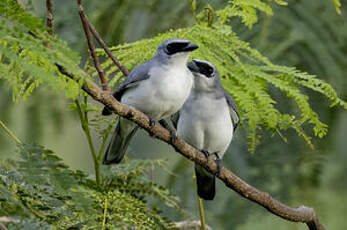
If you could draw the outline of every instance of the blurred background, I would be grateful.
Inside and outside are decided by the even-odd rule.
[[[294,132],[285,132],[288,142],[284,143],[279,136],[264,132],[261,143],[254,154],[248,153],[244,130],[239,128],[223,161],[223,165],[230,169],[247,182],[261,190],[268,192],[281,201],[292,206],[307,205],[315,208],[323,223],[331,229],[345,229],[344,219],[347,211],[347,112],[341,108],[330,108],[327,100],[315,93],[307,91],[311,105],[319,114],[323,122],[329,125],[329,134],[323,139],[314,139],[315,150],[310,149]],[[342,3],[342,14],[338,16],[331,0],[289,0],[289,7],[274,7],[275,16],[267,17],[261,14],[261,19],[250,31],[237,20],[232,21],[232,26],[242,39],[250,43],[275,63],[288,66],[295,66],[299,69],[316,75],[329,83],[335,88],[342,99],[347,100],[347,4]],[[0,119],[6,123],[18,137],[27,142],[37,142],[51,149],[60,155],[69,166],[93,173],[93,167],[86,140],[81,128],[76,112],[69,110],[68,102],[63,97],[44,89],[39,89],[24,103],[13,103],[5,84],[0,81]],[[97,1],[85,0],[85,9],[92,22],[105,40],[110,46],[150,37],[167,30],[193,25],[194,21],[188,1],[152,0],[109,0]],[[181,216],[173,210],[165,209],[163,214],[174,220],[189,218],[199,219],[192,176],[193,172],[192,164],[178,154],[166,144],[154,140],[141,130],[131,144],[128,156],[132,158],[163,158],[169,161],[166,171],[154,171],[152,177],[181,198],[181,206],[191,215]],[[205,202],[207,223],[215,229],[259,230],[266,229],[293,230],[306,229],[305,225],[288,222],[270,214],[264,209],[242,198],[217,181],[217,194],[213,202]],[[88,53],[75,1],[67,0],[55,0],[55,30],[59,37],[68,42],[73,49],[85,57]],[[4,133],[0,131],[0,158],[14,157],[15,145]],[[42,0],[33,0],[30,9],[38,16],[45,17],[45,7]],[[221,9],[227,2],[220,0],[200,0],[197,9],[202,9],[208,2],[215,9]],[[289,101],[278,102],[278,108],[285,110],[292,107]],[[274,96],[282,93],[272,89]]]

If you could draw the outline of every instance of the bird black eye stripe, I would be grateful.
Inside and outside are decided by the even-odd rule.
[[[173,43],[169,43],[166,48],[167,53],[169,54],[173,54],[181,51],[190,44],[187,42],[175,42]]]
[[[197,63],[197,66],[198,64],[200,71],[198,71],[202,74],[203,74],[208,77],[213,77],[214,70],[210,65],[203,63]]]

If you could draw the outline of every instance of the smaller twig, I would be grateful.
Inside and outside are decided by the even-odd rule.
[[[102,230],[106,229],[105,228],[106,222],[107,211],[108,205],[108,200],[106,196],[104,208],[104,213],[102,226]]]
[[[174,229],[185,229],[197,227],[201,227],[201,225],[200,221],[196,221],[198,220],[193,221],[185,220],[187,221],[175,222],[173,224]],[[213,230],[210,226],[206,225],[206,230]]]
[[[95,174],[96,182],[98,186],[100,183],[100,161],[97,156],[96,153],[92,139],[89,127],[88,115],[86,111],[83,111],[83,110],[78,100],[75,100],[75,102],[79,116],[82,128],[84,132],[87,139],[88,143],[91,153],[93,159]]]
[[[17,222],[19,222],[19,220],[4,216],[3,216],[1,217],[0,218],[0,223]]]
[[[17,222],[16,221],[11,219],[12,218],[4,217],[0,217],[0,230],[8,230],[6,227],[3,223],[13,222]]]
[[[53,30],[53,7],[52,0],[46,0],[46,5],[47,13],[46,17],[47,19],[46,24],[49,29],[48,32],[51,35],[53,35],[54,31]]]
[[[19,7],[24,8],[24,3],[23,5],[22,0],[17,0],[17,3],[21,6]]]
[[[21,143],[20,139],[14,135],[14,134],[0,119],[0,125],[8,135],[12,137],[17,143]]]
[[[8,230],[4,225],[0,222],[0,230]]]
[[[200,220],[201,226],[201,230],[207,230],[206,228],[205,215],[204,211],[203,202],[201,198],[199,196],[197,192],[197,182],[196,173],[194,169],[193,172],[194,170],[193,174],[193,178],[196,190],[196,194],[198,205]]]
[[[90,23],[87,16],[85,16],[87,24],[88,24],[90,30],[99,44],[101,45],[107,54],[123,74],[123,75],[127,76],[129,75],[129,71],[128,70],[124,65],[119,62],[109,49],[108,47],[99,34],[96,30],[94,26]]]
[[[94,63],[94,65],[97,71],[102,85],[102,89],[105,91],[110,91],[110,90],[107,83],[103,69],[102,69],[98,58],[95,51],[95,47],[92,41],[91,35],[87,21],[86,16],[84,13],[83,7],[82,4],[82,0],[77,0],[77,2],[79,9],[79,13],[82,23],[87,41],[90,52],[91,55]]]

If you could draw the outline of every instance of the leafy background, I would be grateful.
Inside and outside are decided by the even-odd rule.
[[[271,193],[277,198],[291,205],[305,204],[316,208],[324,223],[331,229],[343,229],[342,221],[346,208],[346,193],[347,187],[344,178],[346,174],[345,131],[347,124],[347,113],[340,107],[329,108],[330,103],[325,97],[301,87],[302,92],[310,96],[309,103],[329,129],[328,135],[322,139],[313,139],[314,151],[292,129],[285,132],[287,143],[283,142],[279,134],[260,130],[262,137],[254,154],[250,154],[246,129],[239,129],[223,163],[251,184]],[[273,5],[273,14],[266,8],[259,15],[258,22],[249,29],[242,24],[242,18],[228,21],[241,39],[247,41],[275,64],[293,66],[302,71],[317,75],[335,88],[342,99],[347,99],[345,88],[347,82],[345,76],[347,65],[347,31],[343,29],[346,25],[346,6],[342,5],[340,16],[331,1],[321,0],[292,0],[287,7]],[[5,90],[1,90],[1,111],[0,119],[4,121],[26,142],[34,142],[42,143],[59,154],[73,168],[93,172],[92,162],[88,152],[87,143],[82,133],[76,114],[68,109],[64,98],[41,87],[23,103],[12,104],[10,94]],[[158,33],[173,28],[191,26],[194,22],[189,4],[183,0],[172,6],[172,1],[108,1],[85,1],[86,10],[92,21],[109,44],[120,44],[154,36]],[[216,200],[207,203],[207,222],[216,229],[253,229],[256,222],[258,229],[276,228],[281,229],[305,229],[302,225],[285,222],[269,214],[264,210],[242,199],[218,183]],[[169,166],[169,173],[163,173],[155,170],[151,172],[152,179],[167,187],[181,198],[180,206],[197,218],[193,181],[185,179],[192,177],[191,164],[180,157],[163,143],[159,143],[140,132],[131,145],[130,158],[165,158],[174,163]],[[84,54],[83,59],[88,57],[78,16],[75,1],[60,0],[61,4],[56,4],[55,15],[56,32],[75,51]],[[296,104],[287,99],[281,91],[270,85],[269,90],[275,99],[281,98],[281,103],[276,104],[277,110],[293,113],[297,112]],[[208,2],[213,9],[221,9],[226,5],[225,1],[197,1],[198,10],[207,11],[207,15],[200,15],[200,19],[208,23],[208,8],[203,10]],[[1,157],[12,156],[15,151],[5,135],[0,135]],[[164,210],[164,214],[172,219],[182,220],[181,213],[162,205],[163,201],[153,199],[152,203]],[[32,11],[44,18],[44,9],[41,1],[32,1]],[[150,53],[139,58],[128,66],[130,67],[149,57]],[[160,38],[148,41],[149,47],[154,47]],[[189,30],[189,39],[195,39]],[[249,26],[255,21],[245,21]],[[311,133],[309,126],[303,129]],[[3,89],[9,85],[1,83]],[[182,215],[189,218],[190,214]],[[98,133],[93,133],[96,139]]]

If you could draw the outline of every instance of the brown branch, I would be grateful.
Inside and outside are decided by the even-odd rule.
[[[104,71],[102,69],[99,61],[95,51],[95,47],[92,41],[91,35],[87,21],[86,16],[84,13],[83,7],[82,4],[82,0],[77,0],[77,2],[79,9],[79,13],[82,23],[87,41],[90,52],[91,55],[94,63],[94,65],[97,71],[102,85],[102,89],[106,91],[110,91],[109,87],[108,86],[107,81],[105,77]]]
[[[21,8],[24,8],[24,3],[23,5],[22,0],[17,0],[17,2]]]
[[[176,229],[181,229],[196,228],[200,228],[201,226],[201,225],[200,221],[194,220],[196,221],[192,221],[186,220],[187,221],[174,222],[173,224],[173,228]],[[206,230],[213,230],[210,226],[206,226]]]
[[[199,151],[185,142],[182,138],[178,137],[175,142],[171,142],[170,134],[168,130],[157,124],[151,127],[149,118],[140,111],[120,103],[107,91],[103,91],[94,82],[89,82],[83,85],[83,90],[85,91],[93,98],[109,108],[115,113],[134,122],[148,132],[150,135],[167,143],[174,147],[177,152],[192,161],[202,166],[211,173],[217,174],[217,166],[215,162],[207,160],[205,156]],[[224,182],[225,185],[238,193],[245,198],[254,202],[262,206],[275,215],[287,220],[294,222],[299,222],[306,223],[310,230],[327,230],[323,225],[321,225],[313,209],[303,206],[296,208],[289,207],[272,198],[269,194],[261,191],[249,185],[226,168],[222,167],[220,173],[217,177]],[[57,65],[61,73],[77,81],[80,79],[74,76],[66,71],[62,66]]]
[[[0,230],[9,230],[5,227],[4,223],[14,222],[18,222],[19,221],[5,216],[1,216],[3,217],[0,217]]]
[[[103,48],[107,54],[123,74],[124,76],[128,76],[129,75],[129,71],[128,70],[124,65],[119,62],[109,49],[108,47],[99,34],[96,30],[94,26],[90,23],[87,16],[85,16],[87,24],[88,24],[90,30],[94,36],[95,38],[98,42]]]
[[[48,32],[49,34],[53,35],[54,31],[53,30],[53,7],[52,0],[46,0],[46,6],[47,12],[46,19],[47,17],[46,22],[46,24],[49,29]]]

